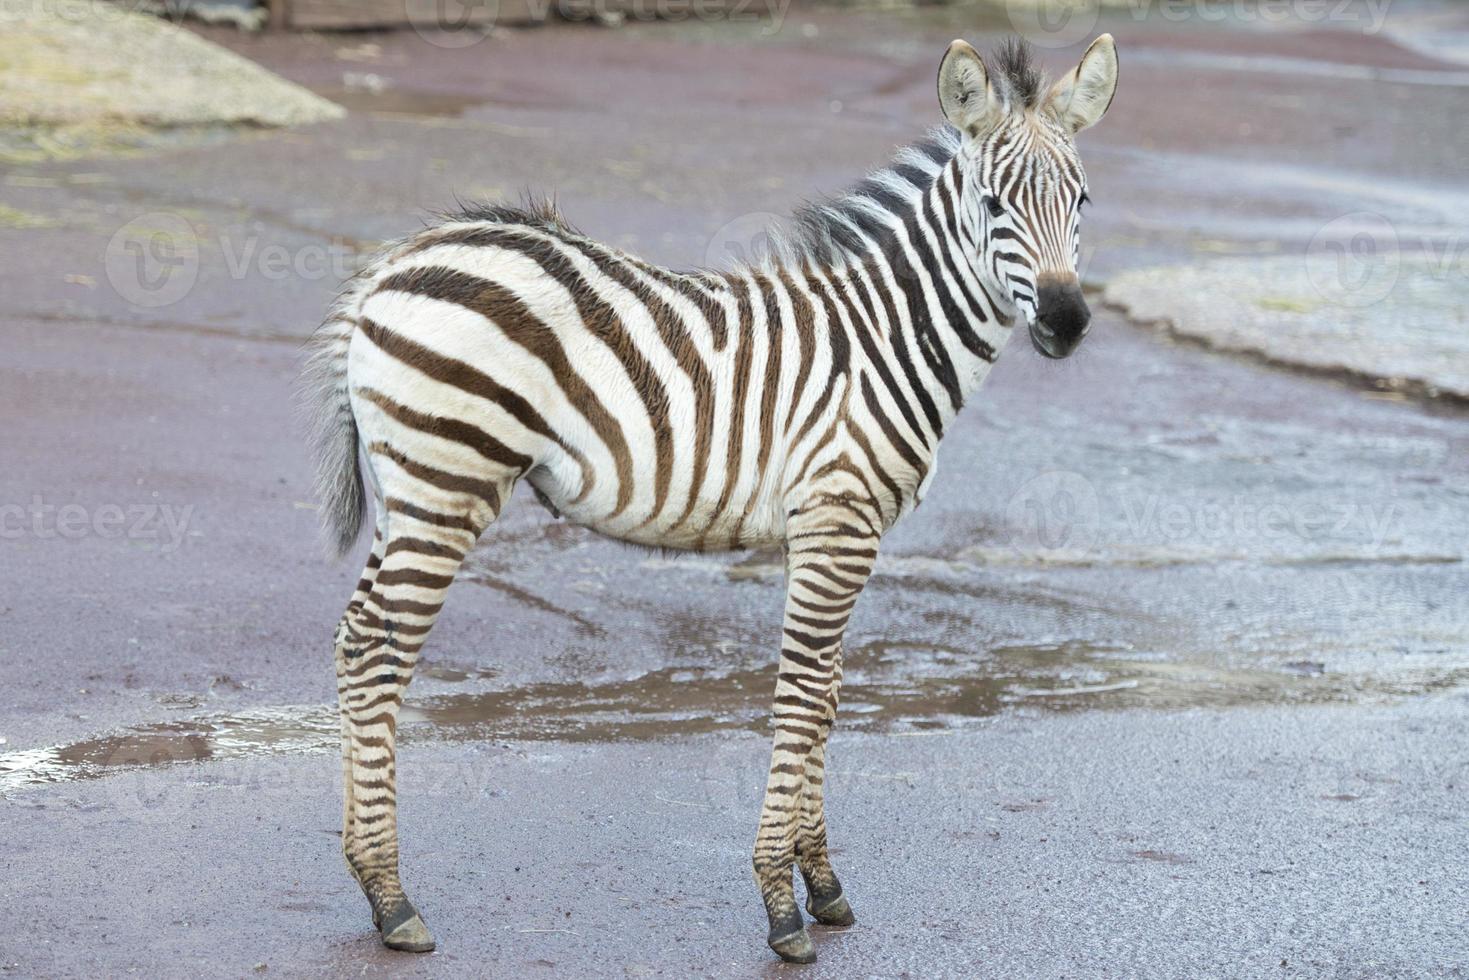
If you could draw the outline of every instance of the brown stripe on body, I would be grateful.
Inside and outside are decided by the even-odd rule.
[[[722,352],[728,344],[728,315],[726,307],[719,299],[719,292],[728,293],[728,283],[716,276],[706,276],[676,272],[654,265],[636,257],[589,240],[579,240],[601,248],[610,256],[684,295],[700,311],[709,326],[715,352]]]
[[[581,502],[595,485],[595,474],[584,454],[561,437],[525,398],[504,386],[468,363],[448,357],[392,331],[365,317],[357,322],[360,332],[383,353],[439,382],[459,389],[484,400],[492,402],[513,417],[523,427],[552,442],[576,462],[581,470],[582,484],[573,502]]]
[[[421,413],[394,400],[384,393],[369,387],[356,387],[353,393],[375,405],[392,419],[408,428],[457,443],[473,450],[486,459],[511,469],[518,476],[534,463],[530,457],[513,450],[481,428],[459,420]]]
[[[495,481],[445,471],[413,459],[397,448],[384,441],[375,441],[368,448],[369,454],[382,456],[390,460],[406,473],[414,478],[448,492],[468,495],[486,503],[494,511],[498,512],[501,506],[499,487]]]
[[[876,489],[872,487],[867,475],[851,458],[847,453],[843,452],[841,455],[825,464],[812,473],[811,480],[815,482],[839,473],[849,476],[862,487],[865,496],[870,499],[877,499]],[[892,489],[896,489],[895,483]]]
[[[715,350],[722,351],[728,343],[728,313],[716,294],[729,292],[729,285],[722,277],[712,274],[684,274],[665,269],[564,228],[546,228],[521,224],[484,224],[476,226],[437,230],[421,236],[404,254],[422,251],[443,244],[492,245],[515,248],[514,242],[547,241],[547,236],[589,255],[594,251],[636,269],[687,296],[708,321]],[[525,252],[523,244],[518,249]]]
[[[784,494],[789,494],[793,488],[805,484],[806,476],[821,449],[831,444],[836,435],[838,421],[833,421],[828,427],[821,439],[816,442],[805,456],[796,474],[786,485],[783,489]]]
[[[586,329],[606,345],[623,366],[647,412],[655,444],[654,505],[643,525],[655,519],[665,507],[672,474],[673,445],[669,417],[670,399],[663,381],[636,345],[615,308],[600,297],[587,280],[543,230],[517,225],[485,225],[458,229],[436,237],[435,244],[461,244],[477,247],[492,247],[516,252],[539,266],[551,278],[566,288]],[[616,281],[621,280],[586,248],[588,240],[567,236],[555,240],[579,250],[595,263],[600,271]]]
[[[697,549],[702,550],[707,546],[708,536],[729,504],[738,475],[743,433],[746,395],[748,389],[753,341],[753,314],[747,289],[739,288],[738,282],[732,282],[737,302],[737,329],[735,337],[734,389],[732,395],[732,417],[727,444],[725,481],[718,502],[697,542]]]
[[[826,318],[824,335],[829,342],[832,361],[829,373],[821,395],[816,401],[791,444],[798,446],[821,415],[829,402],[839,378],[845,377],[850,367],[850,341],[836,305],[825,282],[813,275],[808,274],[805,281],[822,302]]]
[[[713,333],[714,347],[715,352],[723,352],[729,344],[730,330],[728,309],[720,297],[732,295],[734,290],[727,276],[713,271],[701,271],[688,274],[688,278],[709,287],[712,291],[699,305],[710,325]]]
[[[677,529],[687,521],[697,502],[707,473],[714,423],[714,382],[709,370],[687,332],[687,323],[669,304],[621,266],[618,262],[632,263],[624,257],[577,243],[599,270],[627,290],[642,303],[669,353],[689,380],[694,399],[694,469],[685,507],[669,530]],[[665,458],[660,458],[660,470],[666,468],[671,473],[674,463],[671,441]],[[662,512],[661,501],[650,518],[649,523]],[[697,296],[684,296],[697,304]],[[668,428],[666,414],[662,424]]]
[[[761,273],[753,273],[752,278],[763,297],[768,341],[768,350],[761,392],[760,421],[760,433],[756,464],[757,480],[731,537],[736,545],[740,542],[744,526],[751,515],[768,478],[768,462],[773,448],[775,413],[781,390],[780,380],[783,355],[782,321],[778,295],[771,281]]]
[[[402,551],[431,557],[448,559],[457,562],[464,558],[465,552],[449,544],[410,536],[395,536],[385,550],[385,557]]]
[[[476,525],[469,519],[460,515],[437,512],[395,497],[388,497],[384,502],[384,508],[390,515],[396,513],[431,526],[474,533]]]
[[[923,381],[908,349],[907,335],[893,296],[884,282],[876,257],[869,255],[864,264],[872,289],[882,303],[891,331],[889,348],[903,372],[913,396],[936,438],[941,437],[943,427],[937,406]],[[895,281],[894,287],[902,297],[909,312],[910,325],[914,331],[913,344],[924,355],[922,339],[924,324],[919,321],[919,310],[907,290],[918,288],[916,281],[908,285]],[[920,428],[915,426],[914,432],[926,449],[929,445],[928,435]],[[894,249],[898,249],[895,233],[892,237]],[[906,255],[902,259],[906,268]],[[893,259],[888,259],[889,269]]]
[[[847,308],[851,314],[854,330],[870,364],[877,374],[916,438],[927,448],[927,438],[911,406],[900,390],[896,379],[889,368],[888,362],[877,342],[888,339],[876,334],[878,321],[876,309],[872,306],[867,288],[858,276],[852,274],[846,280],[857,293],[860,307],[842,290],[837,290],[837,297]]]
[[[845,430],[867,459],[868,465],[875,476],[891,493],[897,507],[901,509],[903,497],[901,489],[895,480],[880,463],[864,430],[861,426],[853,424],[848,420]],[[870,390],[864,375],[861,379],[864,395]],[[883,516],[884,522],[889,519],[884,511]]]
[[[811,304],[786,270],[781,268],[778,276],[791,302],[793,313],[793,326],[798,342],[800,360],[792,388],[794,393],[791,405],[783,426],[783,434],[789,435],[799,402],[811,369],[814,356],[814,311]]]
[[[607,518],[615,518],[626,509],[632,494],[632,457],[619,422],[609,411],[593,389],[572,365],[556,333],[536,316],[505,287],[485,279],[447,268],[430,267],[405,271],[387,277],[378,285],[378,291],[397,291],[452,303],[477,313],[494,323],[503,335],[543,362],[569,401],[589,422],[613,457],[618,483],[616,506]]]
[[[862,396],[868,411],[877,422],[884,435],[898,453],[913,469],[921,477],[927,471],[927,465],[909,443],[903,439],[884,411],[865,373],[859,378]]]

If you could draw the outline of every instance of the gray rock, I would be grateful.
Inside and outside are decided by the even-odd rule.
[[[289,126],[340,118],[343,108],[229,51],[169,23],[104,4],[34,5],[0,13],[0,114],[0,125],[21,126],[108,123],[169,127],[227,124]]]

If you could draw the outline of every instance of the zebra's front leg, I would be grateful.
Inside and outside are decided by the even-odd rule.
[[[820,783],[815,786],[819,830],[807,831],[804,816],[808,811],[808,778],[813,760],[819,771],[824,755],[818,755],[834,715],[842,636],[852,608],[872,569],[878,538],[865,515],[843,503],[792,513],[787,540],[787,596],[782,647],[774,701],[774,746],[761,820],[754,851],[754,872],[769,918],[768,944],[787,962],[813,962],[816,954],[793,894],[792,869],[799,847],[803,852],[802,871],[815,886],[810,904],[812,915],[842,918],[836,905],[846,905],[825,855],[824,822],[819,803]],[[818,857],[815,835],[821,839]]]
[[[854,924],[854,915],[832,866],[829,858],[823,796],[825,744],[834,720],[841,677],[840,656],[838,652],[836,672],[829,699],[828,717],[819,740],[808,757],[806,764],[802,811],[796,839],[796,856],[807,894],[806,909],[813,919],[825,926],[846,927]]]

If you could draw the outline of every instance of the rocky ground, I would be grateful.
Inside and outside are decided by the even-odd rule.
[[[8,844],[0,853],[0,971],[16,975],[749,974],[790,972],[769,954],[747,860],[763,779],[781,578],[776,555],[659,558],[594,539],[521,505],[490,532],[437,628],[404,716],[404,877],[441,942],[429,958],[383,951],[339,858],[329,635],[359,568],[323,561],[291,399],[300,343],[361,254],[459,199],[550,189],[584,230],[674,265],[718,263],[759,248],[765,222],[816,192],[838,190],[937,119],[932,74],[946,40],[1029,30],[1056,70],[1075,62],[1081,41],[993,11],[815,12],[796,9],[763,21],[499,29],[486,38],[422,33],[279,36],[202,33],[348,110],[343,118],[302,127],[174,130],[109,156],[18,152],[0,162],[0,411],[7,422],[0,482],[5,562],[0,565],[0,798]],[[1396,5],[1376,27],[1367,6],[1311,21],[1112,11],[1081,27],[1117,34],[1124,81],[1109,118],[1081,139],[1095,203],[1086,218],[1084,268],[1099,316],[1079,356],[1053,365],[1014,345],[947,441],[929,501],[890,538],[850,636],[842,721],[831,751],[832,835],[860,925],[820,936],[816,975],[1464,975],[1465,839],[1467,423],[1436,377],[1362,359],[1364,350],[1446,350],[1429,367],[1462,377],[1463,269],[1449,258],[1463,248],[1461,111],[1469,78],[1450,58],[1454,10]],[[1146,326],[1121,316],[1127,282],[1151,288]],[[1383,249],[1360,251],[1364,211],[1392,227]],[[1370,300],[1389,253],[1415,273]],[[1164,267],[1184,267],[1175,304]]]

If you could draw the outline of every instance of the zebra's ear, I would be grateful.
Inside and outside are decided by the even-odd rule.
[[[939,68],[938,79],[938,91],[940,104],[947,121],[972,137],[979,134],[996,110],[996,103],[989,84],[987,72],[982,59],[972,46],[965,41],[956,39],[950,45]]]
[[[1051,88],[1044,103],[1044,109],[1074,134],[1100,121],[1112,102],[1118,81],[1118,60],[1114,40],[1110,34],[1102,34],[1089,47],[1076,68],[1059,79]]]

